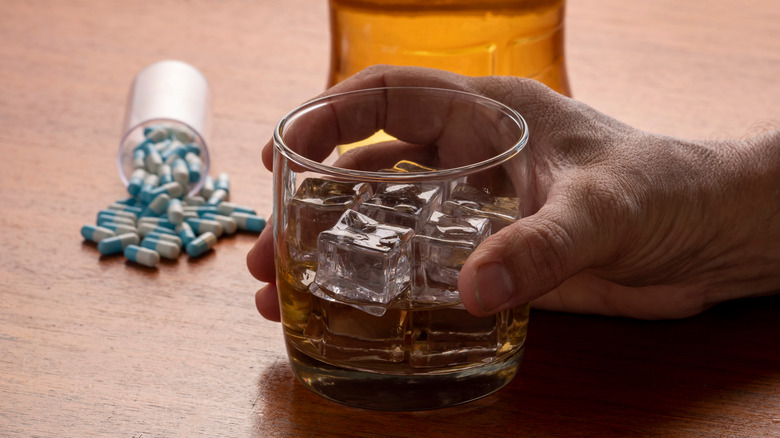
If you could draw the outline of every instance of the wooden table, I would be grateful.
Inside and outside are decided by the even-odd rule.
[[[780,436],[780,296],[723,305],[684,321],[652,322],[533,312],[523,370],[509,386],[492,396],[465,406],[423,413],[370,412],[341,406],[314,395],[296,382],[287,363],[279,326],[256,315],[252,293],[260,286],[246,271],[244,258],[255,237],[248,233],[221,240],[213,253],[201,259],[164,263],[156,272],[127,263],[122,257],[100,257],[94,245],[82,241],[78,228],[94,221],[96,212],[124,194],[114,163],[129,84],[141,67],[162,59],[180,59],[195,65],[207,76],[213,89],[212,171],[231,174],[234,200],[270,213],[270,178],[260,164],[260,148],[283,113],[323,90],[328,65],[327,12],[325,0],[269,0],[3,1],[0,7],[0,436],[225,437],[374,436]],[[568,62],[574,96],[625,122],[659,133],[696,138],[725,138],[751,135],[780,124],[780,3],[775,0],[689,2],[666,0],[580,0],[569,2],[567,37]]]

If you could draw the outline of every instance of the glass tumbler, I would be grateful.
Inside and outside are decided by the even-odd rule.
[[[426,410],[468,402],[497,391],[515,376],[523,353],[529,313],[527,304],[480,318],[469,313],[459,299],[458,276],[463,263],[479,243],[528,212],[524,193],[528,172],[525,148],[528,138],[528,127],[518,112],[489,98],[464,92],[422,87],[388,87],[347,92],[319,98],[294,109],[278,123],[274,135],[274,235],[276,274],[285,343],[293,371],[303,385],[326,398],[357,407],[386,410]],[[390,136],[339,155],[338,146],[370,138],[381,129]]]

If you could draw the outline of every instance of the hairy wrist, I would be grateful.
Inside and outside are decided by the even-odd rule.
[[[712,298],[717,302],[733,298],[765,295],[780,292],[780,129],[769,133],[730,145],[730,155],[733,173],[728,183],[734,185],[735,189],[731,191],[729,198],[723,200],[733,222],[734,232],[730,233],[730,248],[729,261],[721,272],[720,280],[714,285],[715,293]]]

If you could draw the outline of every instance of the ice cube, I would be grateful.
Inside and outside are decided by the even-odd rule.
[[[512,224],[521,217],[519,199],[514,197],[501,197],[491,195],[473,186],[463,183],[454,188],[447,201],[442,204],[442,212],[455,216],[469,216],[484,217],[490,220],[492,231],[494,233],[508,225]]]
[[[407,227],[418,231],[428,219],[433,211],[439,208],[441,201],[441,188],[434,184],[388,183],[383,183],[378,185],[374,196],[359,206],[357,210],[379,222]]]
[[[459,272],[465,261],[475,248],[490,235],[490,226],[488,218],[467,216],[455,217],[439,212],[434,212],[421,231],[413,237],[413,257],[414,265],[412,277],[411,294],[412,301],[418,303],[460,303],[457,287]]]
[[[341,301],[363,304],[387,304],[409,287],[411,272],[410,254],[413,229],[381,223],[353,210],[347,210],[333,228],[320,232],[318,247],[318,265],[315,281],[319,287],[331,296]]]
[[[352,208],[371,197],[372,189],[369,183],[358,183],[340,182],[317,178],[306,178],[288,204],[288,247],[289,253],[293,260],[304,261],[316,261],[317,240],[319,233],[332,227],[346,210]]]
[[[312,295],[327,302],[338,302],[377,317],[384,315],[387,310],[385,307],[377,305],[362,305],[352,302],[340,301],[323,291],[316,283],[312,283],[309,287],[309,290]]]

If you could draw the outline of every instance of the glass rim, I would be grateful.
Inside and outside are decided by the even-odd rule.
[[[524,149],[528,142],[529,135],[527,123],[520,113],[507,105],[488,97],[473,93],[460,90],[432,87],[396,86],[387,86],[354,90],[327,95],[310,100],[298,106],[287,114],[276,124],[273,135],[274,149],[287,159],[299,166],[305,171],[317,172],[329,176],[370,181],[393,180],[429,180],[470,174],[476,171],[487,169],[507,161]],[[371,171],[342,168],[310,159],[294,151],[284,142],[282,135],[285,127],[299,116],[324,105],[335,98],[353,95],[370,94],[389,90],[398,90],[417,91],[422,90],[445,94],[455,94],[462,97],[475,98],[486,106],[492,106],[503,113],[519,127],[521,134],[517,141],[503,152],[481,161],[462,166],[445,169],[410,173],[403,172]]]

